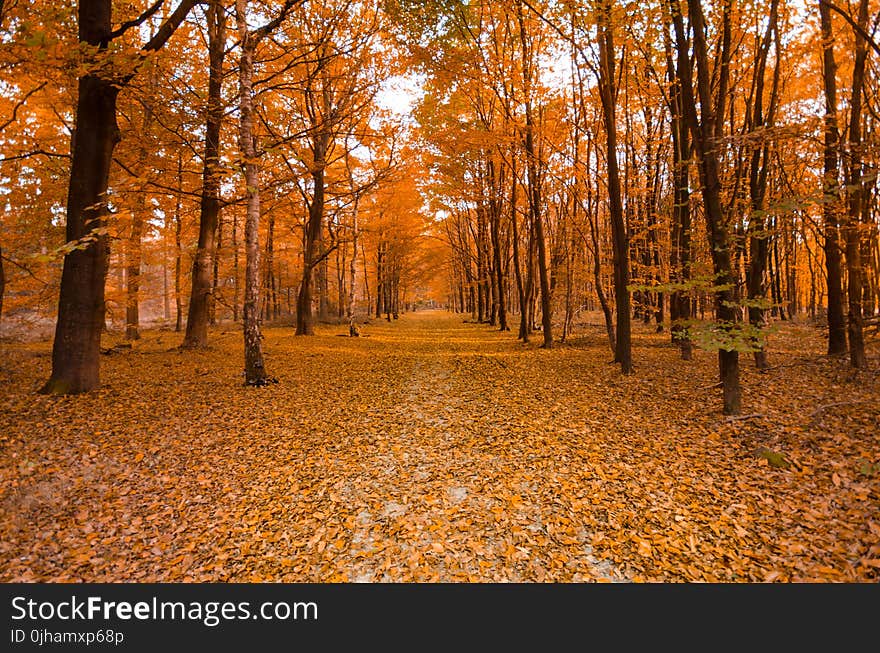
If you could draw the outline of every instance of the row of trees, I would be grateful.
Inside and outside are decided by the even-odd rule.
[[[448,303],[506,331],[517,313],[521,340],[539,331],[544,348],[567,336],[581,307],[596,305],[604,314],[609,344],[624,373],[633,372],[632,317],[668,326],[685,359],[696,345],[718,351],[725,413],[740,411],[739,353],[753,351],[758,367],[769,365],[764,336],[769,315],[826,312],[830,353],[848,352],[854,368],[866,366],[863,323],[878,311],[880,256],[877,207],[876,7],[868,0],[844,7],[822,0],[806,5],[785,0],[666,0],[624,4],[613,0],[365,1],[158,0],[141,2],[6,0],[0,4],[0,65],[4,69],[2,188],[6,203],[0,282],[15,303],[59,303],[49,393],[83,392],[97,386],[100,334],[107,320],[105,282],[110,273],[110,299],[124,305],[127,337],[138,338],[144,299],[156,289],[146,272],[159,269],[167,314],[173,297],[184,348],[204,347],[217,314],[244,319],[247,383],[264,383],[259,321],[293,312],[298,335],[314,333],[314,313],[354,316],[357,300],[392,319],[437,268],[434,229],[450,249],[446,269]],[[413,125],[404,130],[381,113],[381,80],[416,68],[426,80]],[[437,219],[424,223],[424,197]]]
[[[208,345],[208,325],[224,315],[244,321],[246,383],[259,386],[269,379],[261,353],[260,321],[292,313],[298,335],[314,334],[315,317],[346,316],[354,323],[358,285],[369,307],[395,313],[424,286],[431,253],[408,155],[401,143],[401,128],[376,99],[382,83],[401,64],[383,42],[388,18],[376,2],[249,2],[242,0],[118,3],[107,0],[81,0],[75,4],[7,0],[0,7],[7,122],[2,126],[4,191],[6,198],[2,260],[12,266],[8,293],[19,308],[33,309],[58,302],[52,373],[42,392],[67,394],[91,390],[99,384],[100,337],[107,324],[107,298],[125,307],[125,337],[138,339],[144,301],[161,293],[165,315],[170,317],[172,294],[183,349]]]
[[[604,314],[610,346],[624,373],[632,373],[631,316],[671,324],[671,336],[688,359],[694,344],[718,351],[724,413],[740,412],[739,353],[753,351],[757,367],[769,366],[764,337],[770,313],[784,318],[798,311],[827,309],[828,353],[848,353],[853,368],[866,366],[863,321],[880,310],[880,249],[878,245],[876,55],[877,9],[867,0],[842,8],[824,0],[805,5],[784,0],[663,0],[643,3],[504,0],[500,2],[409,4],[409,31],[428,78],[428,91],[419,116],[431,146],[434,173],[428,190],[441,215],[450,249],[449,302],[506,331],[511,310],[521,313],[519,337],[525,341],[539,327],[544,347],[552,347],[560,320],[564,339],[579,308],[597,302]],[[707,325],[697,320],[697,308],[710,299],[715,316]]]

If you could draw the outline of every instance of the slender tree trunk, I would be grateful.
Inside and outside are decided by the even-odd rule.
[[[208,342],[209,309],[212,290],[212,262],[215,256],[215,239],[221,206],[220,201],[221,172],[220,167],[220,135],[224,109],[222,97],[223,66],[226,44],[225,32],[226,26],[225,10],[221,0],[211,0],[207,10],[209,61],[209,71],[205,138],[198,243],[192,269],[191,290],[185,337],[181,347],[190,349],[206,347]]]
[[[765,325],[764,309],[759,303],[764,300],[766,292],[764,281],[768,260],[768,236],[763,215],[768,179],[770,148],[767,142],[754,145],[749,168],[749,191],[751,212],[748,225],[750,255],[747,279],[748,314],[750,325],[757,331]],[[780,67],[779,37],[777,25],[777,14],[778,0],[772,0],[766,30],[758,50],[755,65],[754,95],[750,131],[754,132],[773,125],[778,92]],[[768,110],[765,121],[764,106],[764,79],[771,42],[776,43],[776,60]],[[754,358],[757,369],[765,369],[769,367],[768,355],[758,337],[753,337]]]
[[[209,301],[209,324],[212,326],[216,325],[218,320],[217,315],[217,299],[219,291],[219,271],[220,253],[223,247],[222,238],[222,230],[223,224],[222,215],[218,215],[217,224],[214,253],[212,257],[212,283]]]
[[[239,320],[240,296],[240,258],[238,238],[238,213],[233,211],[232,245],[233,253],[233,321],[237,323]]]
[[[836,64],[834,54],[834,41],[830,11],[824,0],[819,0],[819,10],[821,23],[823,64],[823,79],[825,102],[824,131],[824,175],[823,230],[827,285],[827,316],[829,333],[828,354],[833,355],[846,353],[846,323],[843,310],[842,275],[838,212],[840,208],[838,165],[839,131],[837,117],[837,103]]]
[[[182,158],[179,154],[178,159],[178,190],[176,197],[174,218],[175,228],[175,300],[176,316],[175,331],[179,333],[182,329],[182,320],[183,316],[182,303],[182,228],[182,186],[183,182],[182,171]]]
[[[254,132],[253,82],[255,41],[249,31],[246,18],[246,0],[236,0],[236,16],[241,47],[241,56],[239,64],[239,147],[243,163],[246,191],[245,251],[246,257],[244,312],[245,385],[265,385],[268,381],[263,358],[259,314],[260,279],[259,274],[260,257],[259,238],[260,200],[258,157]]]
[[[349,319],[349,328],[350,336],[359,336],[360,334],[357,328],[355,318],[355,294],[357,263],[358,239],[359,235],[358,226],[358,197],[356,197],[353,204],[352,215],[352,254],[349,265],[349,277],[348,300],[347,312]]]
[[[0,247],[0,322],[2,322],[2,315],[3,303],[5,292],[6,279],[4,266],[3,264],[2,247]]]
[[[512,185],[511,192],[511,206],[510,204],[513,253],[514,271],[516,281],[519,305],[520,319],[520,324],[518,334],[518,339],[528,342],[528,333],[526,317],[526,291],[521,268],[520,249],[520,238],[518,226],[519,221],[517,213],[517,196],[518,180],[515,168],[512,170],[511,181]]]
[[[265,293],[263,312],[263,319],[267,321],[272,319],[272,303],[275,283],[274,276],[274,230],[275,224],[274,215],[270,214],[267,221],[267,232],[265,252],[265,281],[264,285]]]
[[[329,142],[329,135],[322,132],[315,136],[312,147],[314,158],[314,168],[311,173],[313,180],[313,198],[308,207],[308,219],[305,232],[303,254],[303,274],[297,304],[297,316],[296,335],[314,335],[314,320],[312,310],[312,289],[318,257],[324,254],[320,252],[322,240],[325,193],[325,156]]]
[[[715,276],[715,313],[721,329],[731,337],[737,321],[735,282],[733,275],[729,230],[720,201],[721,183],[717,146],[720,130],[718,119],[723,114],[725,85],[721,82],[713,100],[710,64],[706,40],[706,31],[701,0],[688,0],[689,18],[693,29],[694,59],[697,69],[697,92],[700,102],[698,115],[695,101],[689,52],[682,17],[676,0],[671,3],[677,43],[679,76],[685,102],[685,111],[700,158],[700,174],[709,243]],[[723,414],[738,414],[741,409],[741,390],[739,380],[739,355],[734,342],[718,347],[719,373],[723,391]],[[721,53],[722,81],[727,78],[724,70],[729,63],[729,35],[728,31],[730,6],[729,0],[724,3],[725,43]]]
[[[542,315],[542,333],[543,339],[542,348],[552,348],[553,343],[552,322],[552,304],[547,257],[547,248],[542,213],[541,180],[540,169],[542,165],[539,161],[534,138],[535,127],[531,95],[532,89],[534,59],[531,44],[526,35],[526,28],[522,4],[517,4],[520,39],[522,47],[522,67],[524,91],[525,121],[525,136],[524,141],[527,164],[528,200],[530,219],[534,236],[534,244],[537,251],[538,272]]]
[[[131,232],[127,243],[126,260],[126,297],[125,336],[127,340],[140,340],[139,327],[139,297],[142,255],[142,242],[144,219],[146,208],[145,188],[140,190],[136,208],[131,215]],[[146,157],[146,150],[142,150],[142,156]]]
[[[684,113],[681,84],[679,80],[681,73],[676,71],[667,29],[664,36],[667,60],[667,71],[672,87],[670,91],[670,112],[673,154],[673,168],[672,172],[673,196],[671,242],[671,264],[673,277],[677,286],[671,295],[670,309],[672,341],[678,345],[682,360],[691,360],[693,347],[688,330],[691,317],[691,297],[687,287],[691,278],[691,224],[690,201],[690,162],[692,149],[689,131]]]
[[[615,362],[620,363],[623,374],[631,374],[633,370],[631,347],[631,328],[629,278],[629,244],[623,212],[617,156],[617,144],[615,76],[615,55],[610,2],[603,2],[599,12],[599,39],[600,73],[599,83],[606,137],[606,152],[609,204],[612,227],[612,238],[614,254],[614,284],[617,318],[615,346]]]
[[[851,367],[858,369],[867,367],[863,329],[862,298],[863,292],[863,273],[861,255],[861,219],[864,194],[862,174],[862,104],[867,56],[867,44],[860,32],[855,32],[856,47],[850,103],[848,178],[848,213],[844,230],[846,249],[848,311],[848,332]],[[864,32],[868,26],[868,0],[859,0],[858,24]]]
[[[126,320],[125,339],[130,340],[140,340],[139,310],[142,258],[142,244],[144,224],[147,220],[147,204],[146,185],[142,185],[137,194],[136,207],[131,216],[131,229],[127,252],[126,289]],[[157,72],[155,61],[152,63],[147,84],[147,96],[144,103],[144,113],[141,125],[141,141],[138,151],[140,169],[146,174],[148,167],[148,157],[147,140],[154,118],[152,104],[156,100]]]

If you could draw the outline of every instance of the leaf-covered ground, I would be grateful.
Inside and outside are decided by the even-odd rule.
[[[50,343],[0,344],[0,581],[19,581],[868,581],[880,580],[880,392],[876,371],[852,375],[844,362],[822,356],[822,333],[804,326],[786,326],[772,339],[771,370],[760,375],[744,360],[744,419],[729,421],[720,416],[714,355],[698,351],[693,362],[681,362],[665,336],[639,330],[635,342],[636,375],[623,378],[610,359],[601,327],[583,327],[569,343],[548,352],[446,313],[427,312],[365,326],[363,338],[338,337],[345,328],[324,326],[315,338],[294,338],[289,328],[265,329],[266,364],[280,384],[256,389],[241,386],[241,335],[233,329],[214,331],[210,351],[179,353],[177,333],[151,331],[130,350],[102,356],[103,389],[83,397],[53,398],[34,394],[48,374]],[[876,339],[870,351],[874,371],[878,368]]]

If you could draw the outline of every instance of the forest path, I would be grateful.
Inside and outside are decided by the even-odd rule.
[[[635,325],[636,374],[624,378],[611,363],[603,327],[579,324],[576,338],[549,351],[444,311],[423,312],[365,324],[362,338],[341,337],[347,326],[320,326],[316,337],[296,338],[289,327],[265,328],[266,367],[281,382],[261,389],[241,385],[242,333],[233,324],[213,330],[208,351],[179,352],[179,334],[150,330],[131,348],[102,357],[102,389],[81,397],[55,398],[34,394],[48,373],[51,343],[3,344],[0,371],[0,581],[396,581],[819,580],[876,581],[880,560],[880,442],[880,392],[875,374],[852,377],[844,362],[825,358],[820,331],[791,325],[773,338],[773,363],[785,365],[761,375],[744,365],[744,401],[751,418],[728,422],[717,411],[715,355],[698,351],[692,362],[680,362],[666,335]],[[757,453],[770,450],[784,456],[790,467],[774,469]]]

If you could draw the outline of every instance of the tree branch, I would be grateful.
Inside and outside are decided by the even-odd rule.
[[[1,125],[0,126],[0,134],[10,125],[16,121],[18,111],[32,95],[36,93],[46,86],[48,82],[43,82],[30,91],[20,100],[18,102],[13,109],[11,118]]]
[[[130,29],[141,25],[158,11],[164,3],[164,0],[157,0],[154,4],[141,14],[138,18],[123,22],[118,28],[109,34],[108,41],[122,36]]]
[[[855,31],[880,55],[880,47],[866,31],[847,13],[827,0],[820,0],[821,3],[842,17],[853,29]]]

